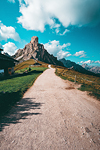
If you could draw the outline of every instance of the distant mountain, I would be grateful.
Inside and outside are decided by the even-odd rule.
[[[75,63],[76,62],[69,61],[71,60],[67,60],[64,58],[59,60],[60,61],[64,64],[64,66],[70,69],[72,69],[79,72],[85,74],[94,75],[96,74],[92,72],[87,70],[80,65]]]
[[[82,64],[82,67],[86,69],[87,70],[91,69],[90,68],[87,64]]]
[[[23,49],[19,49],[12,57],[20,61],[23,61],[31,59],[37,60],[47,63],[55,65],[63,66],[63,63],[57,60],[57,57],[53,57],[55,56],[49,54],[46,49],[45,49],[43,44],[38,43],[38,37],[34,36],[31,38],[30,44],[29,42],[26,46],[25,44],[25,47]]]
[[[100,67],[96,66],[90,66],[86,64],[83,64],[82,67],[89,71],[93,72],[97,74],[98,73],[100,73]]]

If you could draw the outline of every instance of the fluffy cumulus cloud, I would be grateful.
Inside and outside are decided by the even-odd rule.
[[[13,55],[15,53],[16,49],[17,48],[15,44],[11,42],[6,43],[4,46],[3,44],[4,50],[4,52],[8,53],[9,55]]]
[[[84,51],[81,51],[77,52],[73,55],[76,56],[80,56],[80,58],[83,57],[87,56],[86,55]]]
[[[51,27],[55,25],[56,24],[55,19],[59,20],[60,24],[66,28],[70,25],[74,25],[79,27],[84,26],[93,26],[97,25],[100,21],[100,0],[19,0],[20,4],[20,11],[21,15],[22,16],[18,17],[18,23],[21,23],[24,28],[28,30],[35,30],[43,32],[45,29],[45,25],[49,25]],[[58,30],[57,31],[58,33]]]
[[[7,41],[7,39],[15,39],[13,40],[18,41],[20,39],[18,33],[16,32],[14,27],[10,26],[6,27],[8,26],[6,26],[2,23],[1,22],[0,20],[0,41],[4,40]]]
[[[57,58],[60,59],[65,58],[70,56],[72,55],[68,52],[60,50],[57,54]]]
[[[72,56],[71,55],[68,51],[64,51],[69,49],[67,48],[72,44],[70,43],[65,43],[62,45],[60,45],[60,42],[55,40],[52,41],[47,42],[49,43],[44,44],[45,49],[47,49],[47,51],[51,54],[52,54],[58,58],[59,59],[66,57]]]
[[[91,64],[95,63],[100,64],[100,61],[98,60],[96,61],[89,60],[85,61],[82,61],[79,63],[84,64]]]

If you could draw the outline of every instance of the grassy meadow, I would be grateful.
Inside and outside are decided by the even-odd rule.
[[[32,86],[32,85],[36,79],[43,71],[47,69],[47,65],[46,65],[39,67],[30,67],[30,65],[34,64],[33,63],[33,60],[29,60],[24,62],[20,64],[19,63],[16,67],[15,65],[15,70],[16,70],[14,75],[7,78],[5,78],[1,80],[0,81],[0,116],[4,115],[10,108],[16,104],[16,102],[18,102],[22,97],[26,90],[31,86]],[[29,72],[29,66],[31,69]]]
[[[100,99],[100,77],[98,77],[90,75],[83,74],[73,70],[70,70],[66,68],[60,68],[62,67],[58,68],[57,68],[55,73],[63,79],[68,80],[74,82],[75,80],[75,74],[76,76],[76,82],[82,85],[81,86],[79,89],[80,90],[85,91],[89,91],[89,94],[96,97],[99,101]]]
[[[48,68],[48,64],[40,61],[35,61],[34,59],[30,59],[26,61],[25,61],[21,63],[20,63],[14,67],[14,69],[15,71],[23,69],[27,68],[26,69],[30,67],[36,63],[36,62],[41,64],[42,65],[38,67],[44,67]]]

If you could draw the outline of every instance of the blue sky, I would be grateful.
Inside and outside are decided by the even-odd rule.
[[[100,66],[100,0],[61,0],[6,0],[0,0],[0,47],[3,47],[4,51],[12,55],[16,52],[16,50],[20,48],[24,48],[25,44],[30,42],[32,36],[38,36],[39,40],[39,43],[43,43],[48,52],[59,58],[65,58],[80,64],[85,63],[92,65]]]

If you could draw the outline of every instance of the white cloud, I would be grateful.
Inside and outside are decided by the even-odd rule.
[[[95,61],[95,63],[99,63],[100,65],[100,61],[98,60],[99,61]]]
[[[50,28],[56,30],[54,31],[58,34],[60,30],[60,26],[62,26],[60,24],[56,24],[55,21],[54,22],[51,26]]]
[[[55,24],[52,24],[51,28],[58,28],[62,25],[58,24],[54,23]]]
[[[90,64],[95,62],[93,61],[89,60],[84,62],[85,63]]]
[[[55,33],[60,33],[58,32],[60,31],[58,27],[55,31],[57,32]]]
[[[15,52],[17,48],[15,44],[11,42],[6,43],[4,46],[3,44],[4,50],[5,53],[6,51],[9,55],[13,55]]]
[[[20,13],[23,14],[19,17],[18,18],[18,23],[21,23],[24,28],[28,30],[35,30],[43,32],[45,29],[45,25],[49,25],[50,27],[56,24],[55,19],[59,20],[60,24],[64,26],[65,28],[69,26],[70,25],[74,25],[79,27],[84,26],[92,26],[97,25],[100,21],[100,0],[19,0],[20,4]]]
[[[77,52],[73,55],[76,56],[80,56],[80,58],[83,57],[87,56],[86,55],[84,51],[81,51]]]
[[[60,24],[56,24],[54,21],[54,23],[51,27],[51,29],[55,29],[55,31],[58,35],[58,32],[60,36],[61,34],[61,36],[66,34],[67,32],[71,32],[69,31],[71,30],[65,29],[63,33],[59,33],[60,31],[61,24],[60,26]]]
[[[72,54],[69,53],[69,55],[68,53],[66,57],[68,57],[72,55]]]
[[[68,32],[70,32],[70,30],[66,29],[65,30],[62,34],[60,32],[60,35],[64,35]]]
[[[83,63],[81,64],[85,63],[82,61],[77,63]]]
[[[60,59],[65,58],[70,56],[72,55],[68,52],[60,50],[57,54],[57,58]]]
[[[91,64],[96,63],[100,64],[100,63],[99,59],[98,61],[86,60],[88,61],[82,61],[79,63],[86,64]]]
[[[8,0],[9,2],[14,3],[15,3],[15,0]]]
[[[57,57],[59,58],[57,59],[61,59],[62,58],[71,56],[71,54],[67,51],[63,51],[66,49],[72,44],[70,43],[65,43],[62,45],[60,45],[59,41],[54,40],[52,41],[47,42],[49,43],[44,44],[45,49],[47,49],[47,51],[51,54],[52,54]]]
[[[7,39],[15,39],[13,40],[18,41],[20,39],[18,34],[15,30],[14,27],[10,26],[6,27],[8,26],[5,26],[3,23],[2,24],[0,20],[0,41],[4,40],[7,41]]]

